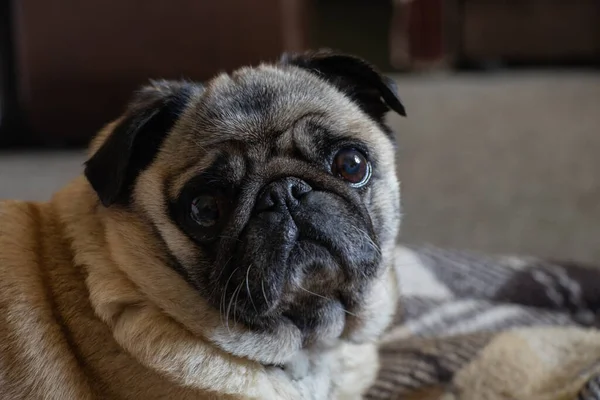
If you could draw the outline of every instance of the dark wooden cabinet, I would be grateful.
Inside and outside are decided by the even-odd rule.
[[[16,91],[15,83],[12,41],[11,39],[12,35],[11,25],[12,21],[10,17],[10,3],[5,1],[0,3],[0,148],[13,143],[15,139],[9,132],[15,124],[17,117]]]
[[[15,89],[19,108],[35,143],[60,146],[85,144],[96,130],[121,111],[131,92],[151,78],[203,80],[219,72],[277,57],[283,50],[299,50],[305,47],[305,2],[301,0],[262,0],[258,2],[239,0],[206,1],[188,0],[165,1],[161,0],[12,0],[12,27],[16,76]]]
[[[461,50],[464,58],[474,61],[494,60],[523,63],[587,62],[600,60],[600,0],[462,0]]]
[[[402,69],[418,69],[432,67],[452,67],[468,65],[511,65],[526,64],[531,65],[574,64],[597,64],[600,60],[600,0],[411,0],[393,0],[394,12],[391,29],[391,56],[393,65]]]

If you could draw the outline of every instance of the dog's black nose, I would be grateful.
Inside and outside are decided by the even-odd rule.
[[[291,210],[299,204],[299,200],[305,195],[312,190],[311,186],[302,180],[294,177],[288,177],[272,182],[265,186],[258,197],[255,210],[258,212],[266,211],[283,206]]]

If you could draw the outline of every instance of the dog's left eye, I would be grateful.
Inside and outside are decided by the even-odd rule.
[[[210,228],[216,224],[220,216],[220,213],[218,201],[215,196],[204,195],[196,197],[192,202],[191,207],[191,218],[199,225],[206,228]]]
[[[332,173],[350,183],[354,187],[360,187],[366,184],[370,178],[371,174],[371,165],[362,152],[353,148],[345,148],[338,152],[335,157],[332,166]]]

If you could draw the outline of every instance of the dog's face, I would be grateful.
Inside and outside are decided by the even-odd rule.
[[[297,335],[305,346],[341,337],[351,337],[371,323],[364,313],[374,296],[374,282],[382,279],[396,238],[400,212],[393,139],[382,118],[390,108],[401,114],[405,113],[392,85],[365,63],[352,57],[321,52],[287,57],[278,64],[241,69],[230,75],[221,75],[203,85],[186,82],[159,82],[140,90],[123,117],[114,123],[107,136],[99,139],[98,148],[86,165],[86,176],[105,207],[128,210],[147,223],[159,243],[166,268],[172,268],[220,314],[224,324],[240,324],[254,332],[274,332],[283,327]]]

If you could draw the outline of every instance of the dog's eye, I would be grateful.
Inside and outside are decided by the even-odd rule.
[[[216,197],[207,195],[197,196],[192,202],[191,207],[191,216],[194,221],[201,226],[207,228],[214,226],[217,222],[220,216],[219,204]]]
[[[371,177],[371,165],[363,154],[358,150],[351,148],[345,148],[337,153],[334,159],[332,167],[332,173],[348,182],[355,187],[359,187],[365,185]]]

